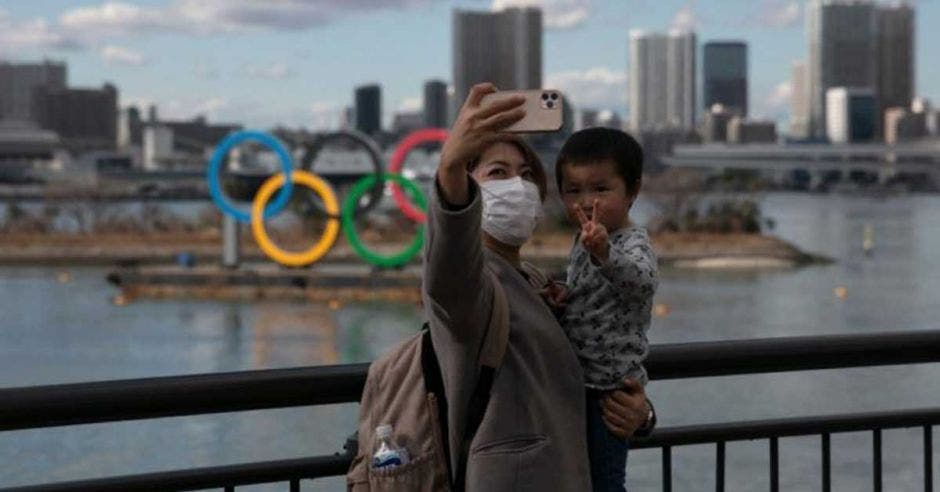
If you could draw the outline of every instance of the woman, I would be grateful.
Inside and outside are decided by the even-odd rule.
[[[435,349],[439,358],[449,410],[450,457],[456,471],[465,413],[476,379],[477,357],[490,311],[495,287],[483,268],[493,271],[507,297],[510,313],[510,337],[504,361],[494,380],[486,412],[470,447],[466,470],[466,491],[546,490],[571,491],[591,490],[585,438],[585,412],[581,369],[577,359],[555,317],[521,268],[519,250],[533,232],[545,193],[545,173],[535,156],[523,142],[499,132],[524,116],[521,96],[486,105],[480,104],[484,96],[497,90],[491,83],[473,86],[444,146],[429,209],[424,271],[423,294]],[[650,414],[642,387],[632,384],[630,392],[618,392],[604,402],[605,421],[615,434],[626,439],[647,422]]]

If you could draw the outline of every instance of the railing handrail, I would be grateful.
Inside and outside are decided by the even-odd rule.
[[[0,492],[73,492],[91,490],[98,492],[120,492],[146,491],[158,489],[195,490],[217,487],[222,483],[238,486],[345,474],[353,456],[338,453],[324,456],[158,472],[0,489]],[[650,437],[631,440],[631,449],[643,449],[709,443],[802,436],[884,429],[940,425],[940,407],[865,413],[757,420],[727,423],[668,427],[655,430]]]
[[[260,370],[0,389],[0,431],[117,421],[350,402],[358,401],[369,364],[348,364],[284,369]],[[940,362],[940,330],[851,335],[812,336],[653,345],[646,363],[650,377],[655,380],[918,363]]]

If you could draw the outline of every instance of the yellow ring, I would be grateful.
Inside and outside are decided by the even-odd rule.
[[[285,181],[284,174],[280,173],[266,180],[259,189],[252,203],[250,221],[253,235],[260,249],[273,260],[285,266],[295,267],[308,265],[317,261],[328,252],[336,240],[340,229],[340,221],[335,218],[329,218],[321,239],[314,246],[307,250],[295,253],[285,251],[274,244],[267,234],[263,221],[263,213],[265,205],[274,193],[284,185]],[[323,201],[326,212],[332,217],[338,216],[340,210],[337,198],[333,190],[329,184],[314,174],[300,170],[293,170],[290,177],[294,183],[306,186],[313,190]]]

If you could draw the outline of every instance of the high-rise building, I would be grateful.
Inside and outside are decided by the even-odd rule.
[[[367,135],[376,135],[381,129],[381,87],[375,83],[370,85],[360,86],[355,89],[355,129]]]
[[[915,15],[914,10],[910,5],[900,4],[892,6],[878,6],[877,11],[877,27],[878,31],[877,48],[877,75],[876,94],[879,110],[879,118],[883,118],[886,109],[893,107],[909,107],[915,93],[915,46],[914,35]]]
[[[667,42],[667,111],[670,124],[675,127],[687,129],[694,128],[696,117],[696,54],[697,48],[696,35],[691,32],[674,31],[669,34]]]
[[[892,145],[901,142],[916,140],[924,137],[928,134],[927,125],[927,113],[910,111],[901,107],[894,107],[886,109],[884,126],[885,132],[885,143]]]
[[[696,108],[695,84],[696,76],[696,38],[694,33],[674,31],[667,34],[632,31],[630,35],[630,82],[629,97],[631,112],[631,127],[635,130],[643,130],[668,128],[689,129],[694,127]]]
[[[25,121],[36,122],[34,95],[36,89],[44,88],[55,91],[65,89],[67,84],[67,67],[65,63],[59,63],[48,61],[40,63],[13,64],[4,62],[0,63],[0,120]]]
[[[810,137],[810,95],[808,89],[808,76],[806,63],[802,61],[793,64],[792,68],[791,85],[792,90],[791,97],[790,127],[789,132],[790,136],[797,139],[806,139]]]
[[[449,126],[448,113],[447,83],[439,80],[429,80],[424,84],[423,99],[423,126],[431,128],[445,128]]]
[[[807,12],[807,31],[809,38],[809,51],[808,74],[810,98],[810,133],[815,138],[824,139],[828,130],[826,92],[833,87],[877,88],[877,21],[875,5],[871,1],[855,0],[810,0]]]
[[[747,43],[739,41],[715,41],[704,44],[703,54],[703,91],[704,107],[706,111],[716,104],[721,104],[727,111],[734,112],[746,117],[748,112],[748,74]]]
[[[826,94],[827,132],[827,137],[831,143],[843,143],[866,142],[873,140],[876,134],[876,128],[881,126],[876,124],[877,114],[877,109],[873,90],[869,88],[857,88],[835,87],[829,89]]]
[[[629,98],[631,128],[636,131],[667,126],[667,88],[665,82],[667,76],[666,65],[666,36],[660,33],[650,33],[642,31],[630,31]]]
[[[482,82],[493,82],[500,90],[537,89],[542,87],[542,12],[539,8],[527,7],[523,8],[511,8],[496,12],[455,10],[453,15],[452,42],[452,62],[455,104],[462,104],[472,86]]]
[[[40,127],[54,131],[59,134],[70,148],[74,150],[113,149],[117,146],[118,94],[116,87],[106,83],[101,89],[84,89],[70,88],[52,89],[47,87],[37,88],[34,92],[33,103],[33,113]]]

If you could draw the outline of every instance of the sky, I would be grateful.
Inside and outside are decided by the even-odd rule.
[[[785,121],[789,112],[791,63],[806,58],[807,48],[804,29],[805,0],[191,0],[124,0],[120,1],[0,0],[0,59],[19,62],[47,59],[67,62],[70,86],[99,87],[107,81],[118,86],[121,106],[157,104],[162,119],[181,119],[204,115],[212,122],[234,122],[261,129],[277,125],[323,129],[338,125],[343,108],[352,104],[354,86],[378,81],[383,87],[383,118],[387,123],[395,111],[420,110],[423,83],[430,78],[451,81],[451,17],[454,9],[487,10],[520,5],[538,5],[544,10],[543,86],[563,90],[577,108],[608,109],[627,115],[628,31],[635,29],[665,31],[673,27],[694,28],[699,40],[699,76],[701,72],[701,45],[710,40],[744,40],[749,46],[750,105],[753,116]],[[940,67],[930,46],[940,46],[940,30],[930,28],[940,20],[940,1],[918,0],[917,5],[916,93],[940,104]]]

